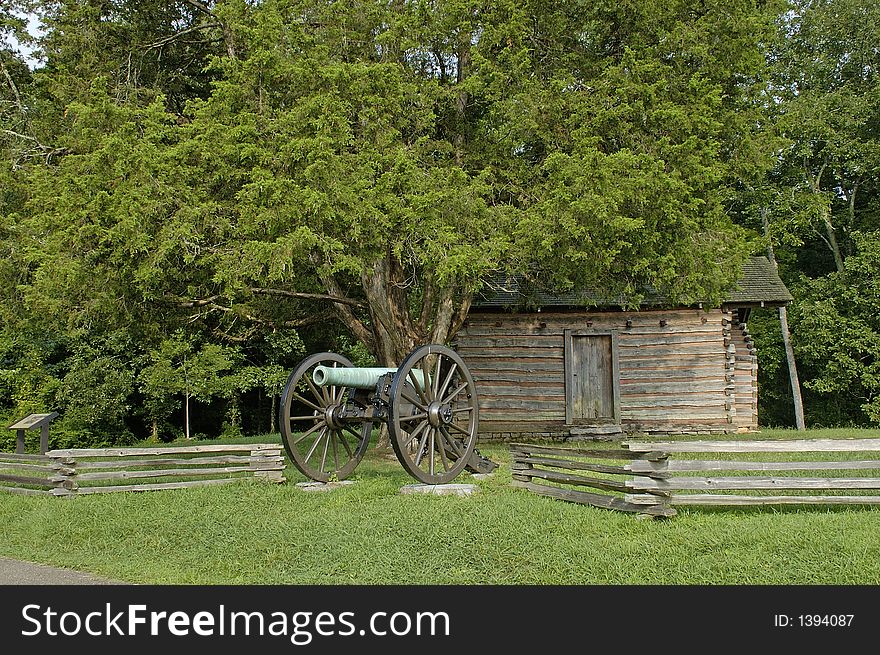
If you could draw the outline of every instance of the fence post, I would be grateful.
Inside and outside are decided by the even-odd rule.
[[[529,457],[529,453],[524,450],[522,445],[518,444],[515,446],[511,446],[510,450],[512,458],[511,466],[513,479],[522,482],[532,482],[532,477],[529,472],[535,469],[531,463],[521,461]]]
[[[77,495],[78,485],[76,481],[76,460],[71,457],[50,456],[56,472],[50,479],[53,483],[54,487],[52,491],[53,495],[72,497]]]
[[[251,450],[250,454],[249,468],[253,470],[255,478],[278,483],[286,481],[283,475],[284,463],[279,446],[279,449]]]

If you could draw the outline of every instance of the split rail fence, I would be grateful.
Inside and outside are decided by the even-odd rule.
[[[880,439],[817,439],[806,440],[653,441],[649,442],[623,441],[621,449],[605,450],[555,447],[526,444],[511,444],[513,484],[541,495],[609,509],[659,516],[674,516],[678,506],[819,505],[880,505],[880,495],[864,493],[880,489],[880,473],[880,459],[814,459],[821,453],[847,453],[880,452]],[[754,458],[768,455],[783,461],[760,461]],[[590,460],[619,460],[614,464],[598,463]],[[570,487],[591,488],[586,491]]]
[[[185,488],[229,483],[246,476],[273,482],[283,482],[284,461],[279,444],[246,444],[143,448],[119,448],[54,450],[41,455],[0,453],[0,491],[30,495],[46,495],[66,497],[86,494]]]

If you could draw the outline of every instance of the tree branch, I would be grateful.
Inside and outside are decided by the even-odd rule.
[[[215,301],[221,296],[215,295],[209,298],[197,300],[183,301],[176,301],[178,307],[183,308],[188,308],[201,307],[212,304]]]
[[[60,147],[60,148],[43,144],[38,140],[36,138],[7,129],[1,129],[0,133],[6,134],[13,137],[31,142],[40,150],[45,158],[47,165],[52,156],[66,154],[71,151],[65,147]]]
[[[453,318],[447,339],[451,341],[455,337],[467,318],[472,303],[473,297],[473,293],[467,293],[462,300],[456,313]]]
[[[19,91],[15,83],[2,61],[0,61],[0,70],[3,74],[15,97],[15,103],[18,108],[20,113],[26,114]]]
[[[206,4],[197,0],[184,0],[186,3],[200,11],[212,17],[216,15],[208,8]]]
[[[366,304],[361,301],[334,294],[321,294],[298,292],[293,292],[280,289],[256,287],[251,287],[250,291],[255,294],[264,295],[270,295],[300,299],[323,300],[329,301],[338,304],[361,308],[365,308]]]
[[[355,316],[350,306],[343,303],[334,302],[333,306],[339,318],[369,350],[374,351],[377,345],[372,332],[366,327],[362,321]],[[320,263],[317,256],[313,254],[310,259],[322,284],[332,297],[339,298],[345,297],[332,274],[322,274],[320,270]]]
[[[175,34],[170,35],[159,40],[144,46],[147,49],[153,49],[160,48],[173,42],[179,38],[187,34],[198,31],[218,27],[223,27],[221,23],[217,22],[193,26]]]
[[[277,327],[288,327],[293,328],[304,327],[325,321],[333,317],[333,313],[329,311],[318,314],[314,314],[304,318],[279,322],[261,318],[247,312],[208,301],[198,301],[201,306],[207,306],[211,309],[234,314],[256,324]],[[196,314],[195,317],[201,316]]]

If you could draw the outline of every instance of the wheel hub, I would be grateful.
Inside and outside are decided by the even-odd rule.
[[[339,419],[338,413],[341,408],[341,405],[330,405],[324,411],[324,418],[327,425],[331,430],[338,430],[342,428],[342,423]]]
[[[448,405],[442,405],[438,402],[432,402],[428,408],[428,420],[431,426],[437,427],[451,423],[453,416],[451,407]]]

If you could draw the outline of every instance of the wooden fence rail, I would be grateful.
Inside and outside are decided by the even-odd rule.
[[[674,506],[713,505],[880,505],[880,495],[860,494],[851,491],[880,491],[880,477],[854,475],[817,477],[817,471],[871,471],[880,475],[880,459],[809,461],[767,461],[729,460],[715,458],[675,459],[676,454],[785,453],[808,459],[804,454],[880,452],[880,439],[819,439],[783,441],[732,440],[726,441],[623,441],[621,450],[598,450],[510,444],[514,484],[538,494],[615,510],[662,516],[675,515]],[[621,465],[609,465],[588,460],[615,459],[624,461]],[[730,476],[730,472],[757,472],[768,475]],[[587,492],[559,485],[593,488]],[[601,474],[600,478],[584,475],[584,471]],[[849,494],[823,493],[849,489]],[[714,493],[742,490],[748,494]],[[698,473],[703,475],[676,475],[680,473]],[[807,475],[792,474],[801,471],[811,472]]]
[[[641,464],[627,467],[635,474],[642,475],[647,471],[668,473],[663,480],[649,480],[636,476],[626,484],[635,492],[624,496],[627,502],[651,506],[657,503],[656,491],[667,494],[663,501],[666,505],[718,505],[737,506],[760,505],[880,505],[880,495],[844,495],[828,493],[796,494],[800,491],[880,490],[880,477],[814,477],[816,471],[880,471],[880,460],[772,461],[731,461],[712,459],[667,460],[648,467]],[[660,449],[669,454],[770,453],[785,453],[803,457],[803,453],[847,453],[880,452],[880,439],[813,439],[809,440],[746,440],[716,441],[624,442],[623,446],[635,452]],[[672,472],[730,473],[751,471],[789,473],[775,476],[672,476]],[[718,494],[713,491],[788,492],[783,494]],[[791,471],[808,471],[814,473],[810,477],[791,475]],[[674,493],[683,491],[709,493]]]
[[[74,496],[86,494],[185,488],[199,486],[226,484],[247,476],[274,482],[283,482],[284,461],[279,444],[245,444],[142,448],[69,449],[49,451],[44,455],[27,455],[0,453],[0,491],[30,495]]]
[[[629,492],[624,479],[606,478],[581,475],[582,470],[605,475],[628,476],[632,475],[631,471],[623,465],[613,465],[584,461],[590,459],[655,462],[663,461],[667,454],[657,451],[638,453],[623,449],[607,450],[550,447],[531,444],[513,443],[510,447],[512,462],[513,485],[540,495],[613,510],[659,516],[672,516],[676,513],[674,509],[661,503],[630,503],[625,496],[599,492]],[[587,487],[598,491],[586,491],[551,485],[546,482]],[[649,472],[645,476],[663,476],[666,474]],[[565,471],[576,471],[579,473],[569,473]]]

